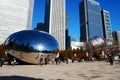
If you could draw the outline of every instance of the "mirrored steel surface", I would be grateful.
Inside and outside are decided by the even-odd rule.
[[[5,45],[6,53],[7,54],[9,54],[15,57],[16,58],[29,63],[33,63],[38,64],[41,57],[45,58],[46,57],[50,56],[51,59],[54,58],[58,50],[58,43],[54,37],[47,33],[38,31],[36,30],[25,30],[21,31],[14,33],[7,38],[4,44]]]

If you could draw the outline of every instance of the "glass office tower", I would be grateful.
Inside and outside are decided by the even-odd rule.
[[[104,38],[110,41],[113,41],[112,32],[111,22],[110,17],[110,13],[108,11],[104,10],[101,11],[102,16],[102,20],[103,28],[103,32]]]
[[[8,36],[13,33],[21,30],[27,29],[31,29],[32,17],[34,2],[34,0],[0,0],[0,43],[3,43]]]
[[[83,41],[88,41],[93,38],[96,37],[102,37],[103,39],[103,33],[102,24],[101,15],[101,11],[100,4],[94,0],[84,0],[80,3],[79,8],[80,6],[79,10],[80,8],[80,28],[81,36],[80,40]]]
[[[64,50],[65,48],[65,38],[66,40],[65,35],[65,28],[66,24],[65,20],[66,22],[65,17],[66,13],[65,12],[65,0],[46,0],[45,16],[45,25],[46,29],[50,29],[49,30],[45,30],[54,36],[58,42],[59,46],[60,51],[61,50]]]
[[[120,31],[113,31],[112,33],[113,37],[113,41],[114,45],[118,45],[118,50],[120,50],[120,46],[119,48],[120,44]]]
[[[120,45],[120,31],[114,31],[112,32],[114,44],[116,45]],[[120,48],[119,47],[119,49],[120,49]]]

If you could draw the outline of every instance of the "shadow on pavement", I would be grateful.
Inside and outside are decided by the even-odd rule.
[[[41,78],[34,78],[21,76],[0,76],[0,80],[45,80]]]

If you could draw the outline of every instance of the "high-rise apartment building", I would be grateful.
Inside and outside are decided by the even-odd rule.
[[[120,31],[114,31],[112,32],[114,44],[120,45]]]
[[[31,29],[32,17],[33,12],[34,0],[0,0],[0,43],[3,43],[8,36],[13,33],[20,30]]]
[[[60,50],[64,50],[65,48],[65,38],[66,40],[65,35],[65,29],[66,24],[65,20],[66,22],[65,18],[66,20],[65,15],[66,15],[65,10],[66,7],[64,6],[66,6],[65,3],[67,1],[63,0],[46,0],[45,16],[45,26],[47,30],[45,30],[55,37],[59,44],[59,48]]]
[[[103,33],[102,24],[101,15],[101,11],[100,4],[94,0],[84,0],[80,3],[79,7],[80,11],[80,28],[81,36],[80,40],[83,41],[88,41],[93,38],[95,37],[99,37],[103,38]]]
[[[110,17],[110,13],[109,12],[105,10],[101,10],[102,18],[103,32],[104,38],[108,40],[109,41],[113,41],[112,32],[111,21]]]

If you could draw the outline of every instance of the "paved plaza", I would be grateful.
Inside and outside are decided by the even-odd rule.
[[[16,66],[8,65],[4,65],[1,67],[0,68],[0,80],[120,80],[120,62],[116,61],[112,67],[109,63],[110,62],[100,61],[97,61],[93,62],[84,62],[76,63],[78,62],[66,64],[64,63],[59,64],[61,65],[56,65],[50,64],[45,66],[44,64],[43,66],[37,65],[14,65]]]

